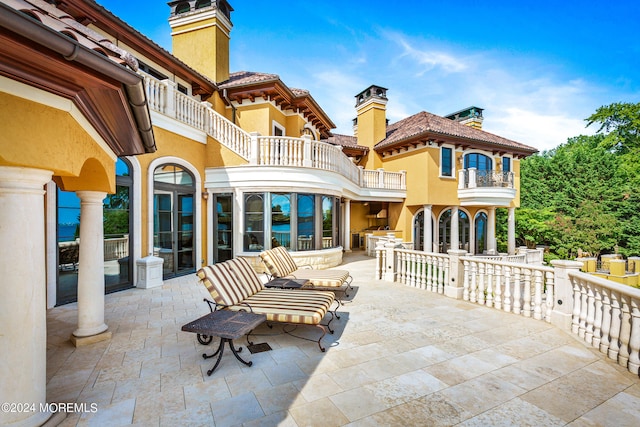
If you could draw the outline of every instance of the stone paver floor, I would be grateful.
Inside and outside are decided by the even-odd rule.
[[[47,401],[85,403],[98,410],[70,413],[61,425],[138,426],[430,426],[640,426],[640,379],[565,332],[549,324],[392,283],[373,280],[374,260],[358,252],[347,255],[340,269],[348,269],[354,278],[355,294],[340,310],[341,319],[332,321],[336,334],[325,336],[326,353],[320,353],[317,344],[291,335],[316,339],[318,329],[300,326],[287,335],[280,326],[260,326],[252,340],[268,343],[273,350],[251,355],[246,349],[240,355],[254,362],[252,367],[243,366],[227,351],[213,376],[206,375],[214,360],[200,357],[213,347],[198,344],[194,334],[180,331],[182,325],[208,312],[205,288],[191,275],[165,281],[163,287],[149,290],[133,289],[106,295],[106,322],[113,334],[112,340],[76,349],[68,340],[78,321],[75,303],[48,311],[47,380]]]

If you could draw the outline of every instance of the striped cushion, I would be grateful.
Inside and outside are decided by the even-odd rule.
[[[224,263],[231,272],[236,276],[239,283],[245,290],[248,297],[264,289],[264,286],[262,282],[251,265],[243,258],[235,258],[224,262]]]
[[[260,253],[260,257],[272,276],[277,277],[284,277],[299,268],[294,264],[292,266],[288,259],[279,255],[284,251],[290,260],[292,259],[285,248],[278,247],[273,249],[264,251]]]
[[[231,306],[229,309],[237,311],[248,310],[247,304],[254,313],[265,314],[268,321],[314,325],[318,325],[329,309],[335,298],[333,292],[296,290],[268,289],[264,289],[243,301],[243,304]]]
[[[233,305],[238,303],[247,298],[249,294],[246,288],[239,285],[239,281],[236,275],[223,263],[220,263],[204,267],[197,271],[197,275],[210,293],[212,297],[217,304],[228,305]]]
[[[348,271],[342,270],[323,270],[303,269],[299,269],[286,276],[288,278],[305,279],[309,280],[311,285],[318,287],[342,287],[350,276]]]

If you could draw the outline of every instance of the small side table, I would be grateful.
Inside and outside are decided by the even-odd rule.
[[[264,284],[266,288],[294,289],[299,289],[309,283],[309,280],[305,279],[278,278],[276,278]]]
[[[220,337],[220,343],[218,348],[212,355],[203,354],[204,359],[210,358],[218,356],[214,366],[207,371],[207,375],[211,375],[220,363],[223,354],[225,341],[228,344],[236,359],[248,366],[252,365],[251,361],[247,362],[237,354],[242,351],[242,347],[235,348],[232,341],[246,335],[248,336],[253,329],[258,326],[266,320],[267,315],[241,311],[221,310],[217,310],[202,317],[182,326],[181,330],[183,331],[196,333],[200,335],[215,336]],[[247,336],[247,341],[250,343]]]

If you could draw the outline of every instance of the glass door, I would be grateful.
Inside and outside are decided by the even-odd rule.
[[[194,267],[193,254],[193,194],[180,194],[176,192],[165,193],[157,191],[154,197],[154,249],[155,255],[163,259],[163,276],[168,277],[193,271]]]
[[[214,241],[214,263],[227,261],[233,258],[233,200],[231,194],[221,194],[213,196],[214,216],[214,236],[217,232],[217,237]]]

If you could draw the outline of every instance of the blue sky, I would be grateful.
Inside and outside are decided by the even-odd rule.
[[[278,74],[287,86],[307,89],[338,127],[333,132],[351,135],[356,94],[373,84],[388,88],[387,118],[392,122],[422,111],[445,115],[473,105],[485,109],[483,129],[542,150],[554,148],[574,136],[594,133],[595,128],[585,128],[585,119],[601,106],[617,102],[640,102],[640,44],[637,30],[640,26],[640,2],[633,0],[607,2],[586,0],[520,2],[508,1],[479,1],[453,2],[432,0],[395,2],[371,0],[364,2],[342,0],[275,2],[248,0],[228,0],[233,7],[231,41],[231,71],[244,70]],[[165,1],[141,0],[133,2],[118,0],[98,0],[100,4],[166,49],[171,50],[170,28],[168,24],[169,9]]]

